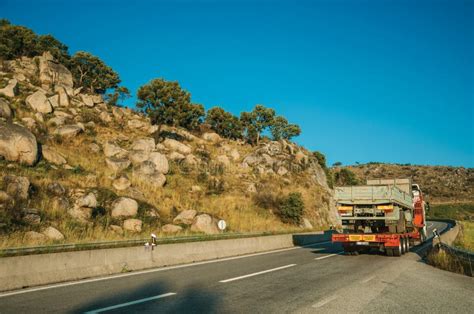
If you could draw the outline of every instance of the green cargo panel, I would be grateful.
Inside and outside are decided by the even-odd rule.
[[[337,203],[353,205],[371,205],[393,203],[409,208],[413,209],[413,201],[411,195],[404,192],[394,185],[388,186],[366,185],[368,186],[359,186],[337,187],[335,189],[335,199]]]

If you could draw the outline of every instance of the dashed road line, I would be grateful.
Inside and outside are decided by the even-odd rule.
[[[267,270],[241,276],[223,280],[222,280],[218,282],[225,283],[234,281],[251,277],[276,271],[296,266],[296,264],[291,264]]]
[[[172,296],[177,294],[173,292],[168,293],[150,297],[141,299],[133,301],[115,305],[90,311],[84,313],[87,314],[92,314],[99,313],[107,311],[125,307],[150,301],[167,297]]]
[[[334,256],[339,255],[344,252],[342,252],[342,251],[340,252],[331,254],[315,258],[315,260],[320,260]]]

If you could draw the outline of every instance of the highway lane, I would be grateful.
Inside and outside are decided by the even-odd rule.
[[[121,277],[107,278],[40,290],[32,289],[26,293],[10,294],[0,298],[0,313],[67,313],[101,312],[120,313],[233,312],[297,312],[302,313],[325,312],[436,312],[446,312],[468,313],[474,308],[474,279],[436,269],[419,261],[419,256],[413,252],[398,258],[372,254],[349,256],[339,254],[341,246],[324,243],[309,247],[286,250],[182,267],[173,267],[127,274]],[[446,224],[438,222],[430,222],[429,229],[443,230]]]

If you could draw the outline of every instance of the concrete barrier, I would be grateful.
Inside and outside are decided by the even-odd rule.
[[[287,248],[297,245],[306,245],[330,240],[331,232],[323,233],[290,234],[234,239],[158,245],[154,250],[145,250],[144,246],[95,250],[43,254],[7,257],[0,258],[0,291],[5,291],[35,286],[107,275],[137,270],[190,263],[241,255]]]

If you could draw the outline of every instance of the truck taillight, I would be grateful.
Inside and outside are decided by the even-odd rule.
[[[393,205],[377,205],[377,209],[387,211],[385,212],[393,211],[394,208]]]
[[[352,211],[353,210],[353,206],[338,206],[338,210],[339,212],[343,212]]]

